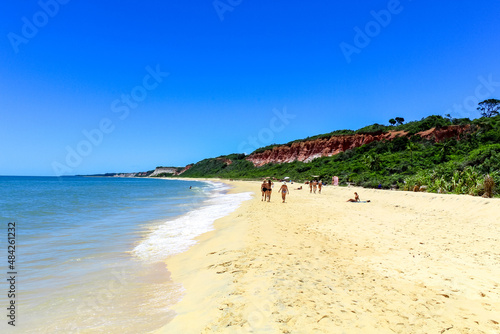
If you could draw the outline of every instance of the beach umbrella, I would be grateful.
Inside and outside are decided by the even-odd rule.
[[[290,177],[284,177],[285,180],[290,179]]]

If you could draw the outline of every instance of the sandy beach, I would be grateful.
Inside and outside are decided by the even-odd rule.
[[[185,296],[174,308],[177,317],[157,333],[500,333],[500,200],[474,197],[326,186],[321,194],[310,194],[307,186],[295,191],[299,184],[289,185],[291,192],[284,205],[275,185],[271,203],[261,202],[260,182],[225,181],[237,192],[254,192],[255,196],[230,215],[215,222],[215,230],[198,237],[199,242],[188,251],[168,259],[166,263],[174,281],[185,286]],[[346,203],[356,190],[368,203]]]

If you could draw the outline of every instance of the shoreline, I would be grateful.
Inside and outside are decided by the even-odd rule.
[[[196,238],[197,243],[186,252],[172,256],[165,262],[174,282],[183,284],[186,295],[172,308],[177,314],[174,319],[155,333],[222,333],[249,332],[292,333],[310,332],[327,333],[337,330],[352,332],[438,332],[448,329],[450,333],[467,331],[483,333],[499,331],[500,297],[500,200],[475,197],[326,186],[321,195],[309,194],[309,189],[297,190],[298,183],[289,186],[291,193],[284,205],[275,190],[270,203],[260,202],[260,182],[206,179],[235,187],[228,192],[255,192],[254,198],[242,203],[236,211],[214,222],[214,229]],[[371,203],[345,203],[355,190],[363,200],[370,199]]]

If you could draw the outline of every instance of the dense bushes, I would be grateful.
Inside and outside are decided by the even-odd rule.
[[[399,184],[403,190],[413,190],[415,186],[419,187],[424,186],[426,187],[426,191],[443,193],[466,194],[480,196],[484,194],[486,189],[485,184],[489,177],[493,178],[493,183],[498,185],[500,174],[495,172],[490,175],[483,175],[477,168],[468,166],[463,170],[456,170],[450,175],[449,171],[445,172],[436,170],[430,171],[421,171],[414,175],[406,178],[403,184]],[[493,196],[495,193],[493,188],[493,190]]]

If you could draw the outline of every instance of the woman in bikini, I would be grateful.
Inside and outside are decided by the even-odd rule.
[[[355,193],[354,191],[355,197],[356,198],[347,200],[347,202],[359,202],[360,200],[359,196],[356,191]]]
[[[283,202],[281,203],[285,203],[286,194],[289,193],[288,186],[287,188],[286,182],[283,182],[283,186],[282,184],[281,188],[277,191],[282,193],[282,198]]]
[[[261,185],[261,189],[262,195],[261,201],[264,201],[267,196],[267,186],[266,181],[265,179]]]
[[[314,180],[312,184],[312,189],[314,193],[315,195],[316,193],[318,183],[317,180]]]
[[[268,180],[268,183],[266,189],[266,193],[267,201],[270,202],[272,190],[272,184],[271,180]]]

